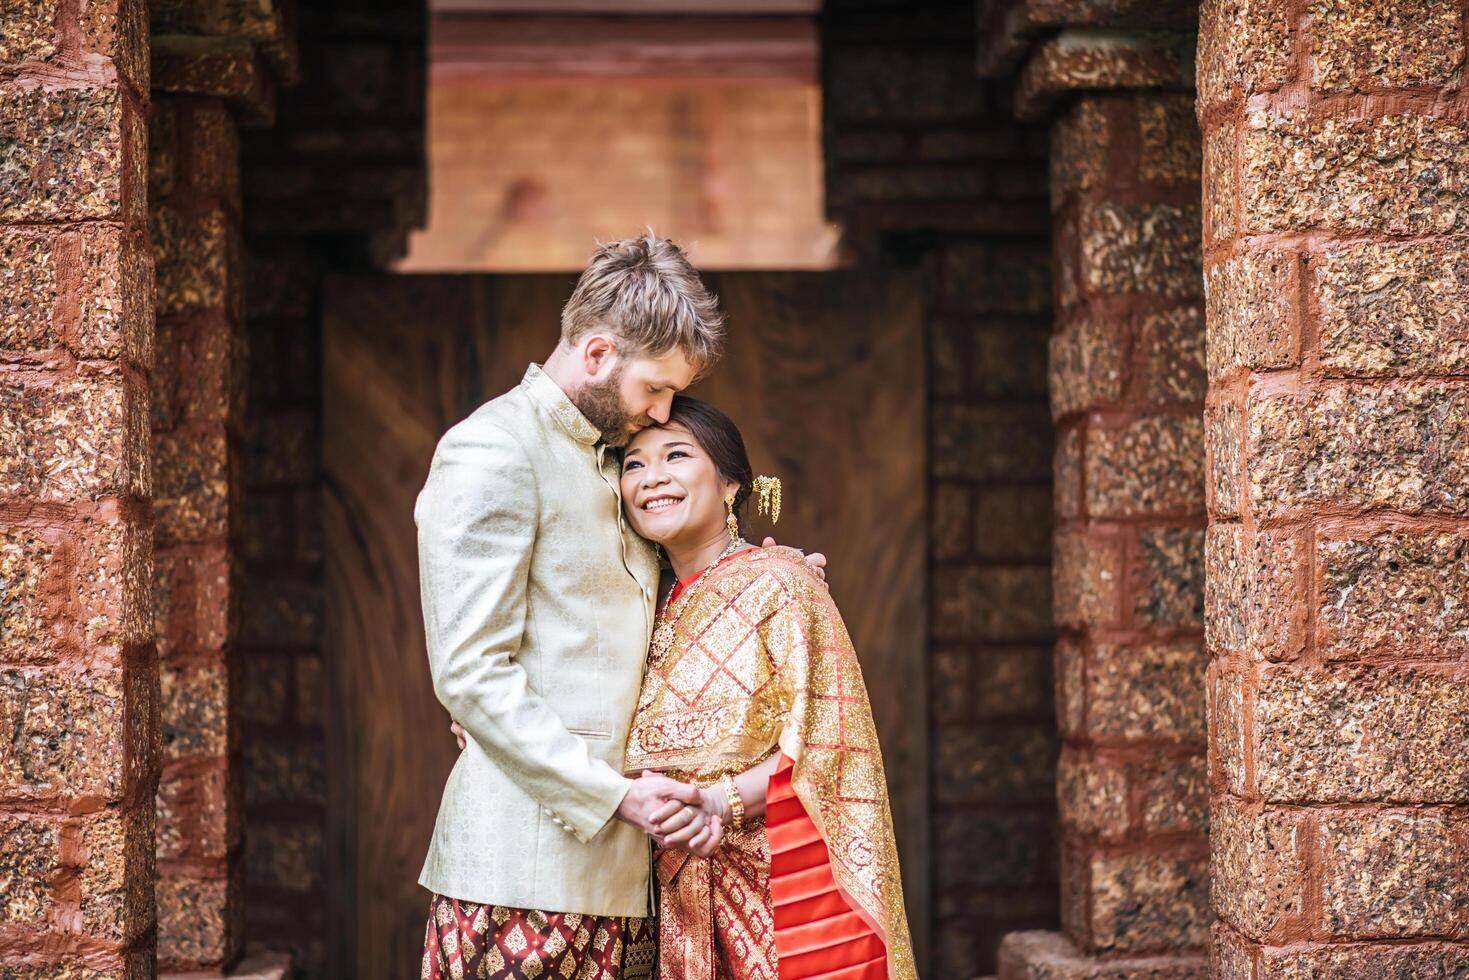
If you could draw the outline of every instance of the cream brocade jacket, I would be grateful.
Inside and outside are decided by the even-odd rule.
[[[598,444],[599,434],[553,381],[533,364],[518,387],[484,405],[442,437],[415,507],[427,648],[436,695],[469,736],[449,777],[419,883],[435,893],[467,901],[593,915],[646,916],[648,911],[648,843],[641,831],[612,818],[629,784],[623,772],[624,749],[642,678],[659,575],[654,549],[625,524],[620,504],[617,463]]]

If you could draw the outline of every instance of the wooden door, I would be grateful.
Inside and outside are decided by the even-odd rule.
[[[573,278],[557,275],[407,276],[332,280],[327,287],[324,317],[326,520],[329,661],[334,708],[330,746],[330,875],[344,973],[365,979],[402,977],[418,967],[427,896],[415,883],[454,751],[445,712],[432,695],[423,637],[412,509],[440,434],[482,402],[516,384],[528,363],[549,353]],[[874,702],[893,798],[914,937],[922,945],[928,916],[928,782],[925,629],[925,377],[918,288],[908,275],[840,271],[813,273],[726,273],[707,276],[729,316],[731,340],[725,362],[693,392],[723,407],[741,426],[757,472],[779,475],[786,485],[784,514],[776,535],[783,542],[830,555],[832,589],[856,643]]]

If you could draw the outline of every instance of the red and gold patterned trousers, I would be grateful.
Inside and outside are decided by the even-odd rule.
[[[431,899],[421,974],[423,980],[649,980],[652,976],[655,942],[652,919],[547,912],[465,902],[437,895]]]

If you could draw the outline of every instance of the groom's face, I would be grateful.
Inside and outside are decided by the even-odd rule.
[[[673,395],[687,387],[695,378],[697,370],[681,349],[675,349],[661,355],[624,358],[613,354],[585,384],[573,399],[577,407],[601,433],[604,442],[613,447],[625,447],[633,436],[647,427],[665,422],[668,418]]]

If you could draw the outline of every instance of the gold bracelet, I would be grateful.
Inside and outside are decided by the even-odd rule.
[[[743,830],[745,811],[745,806],[734,778],[730,774],[725,774],[720,777],[720,784],[724,788],[730,808],[732,830]]]

